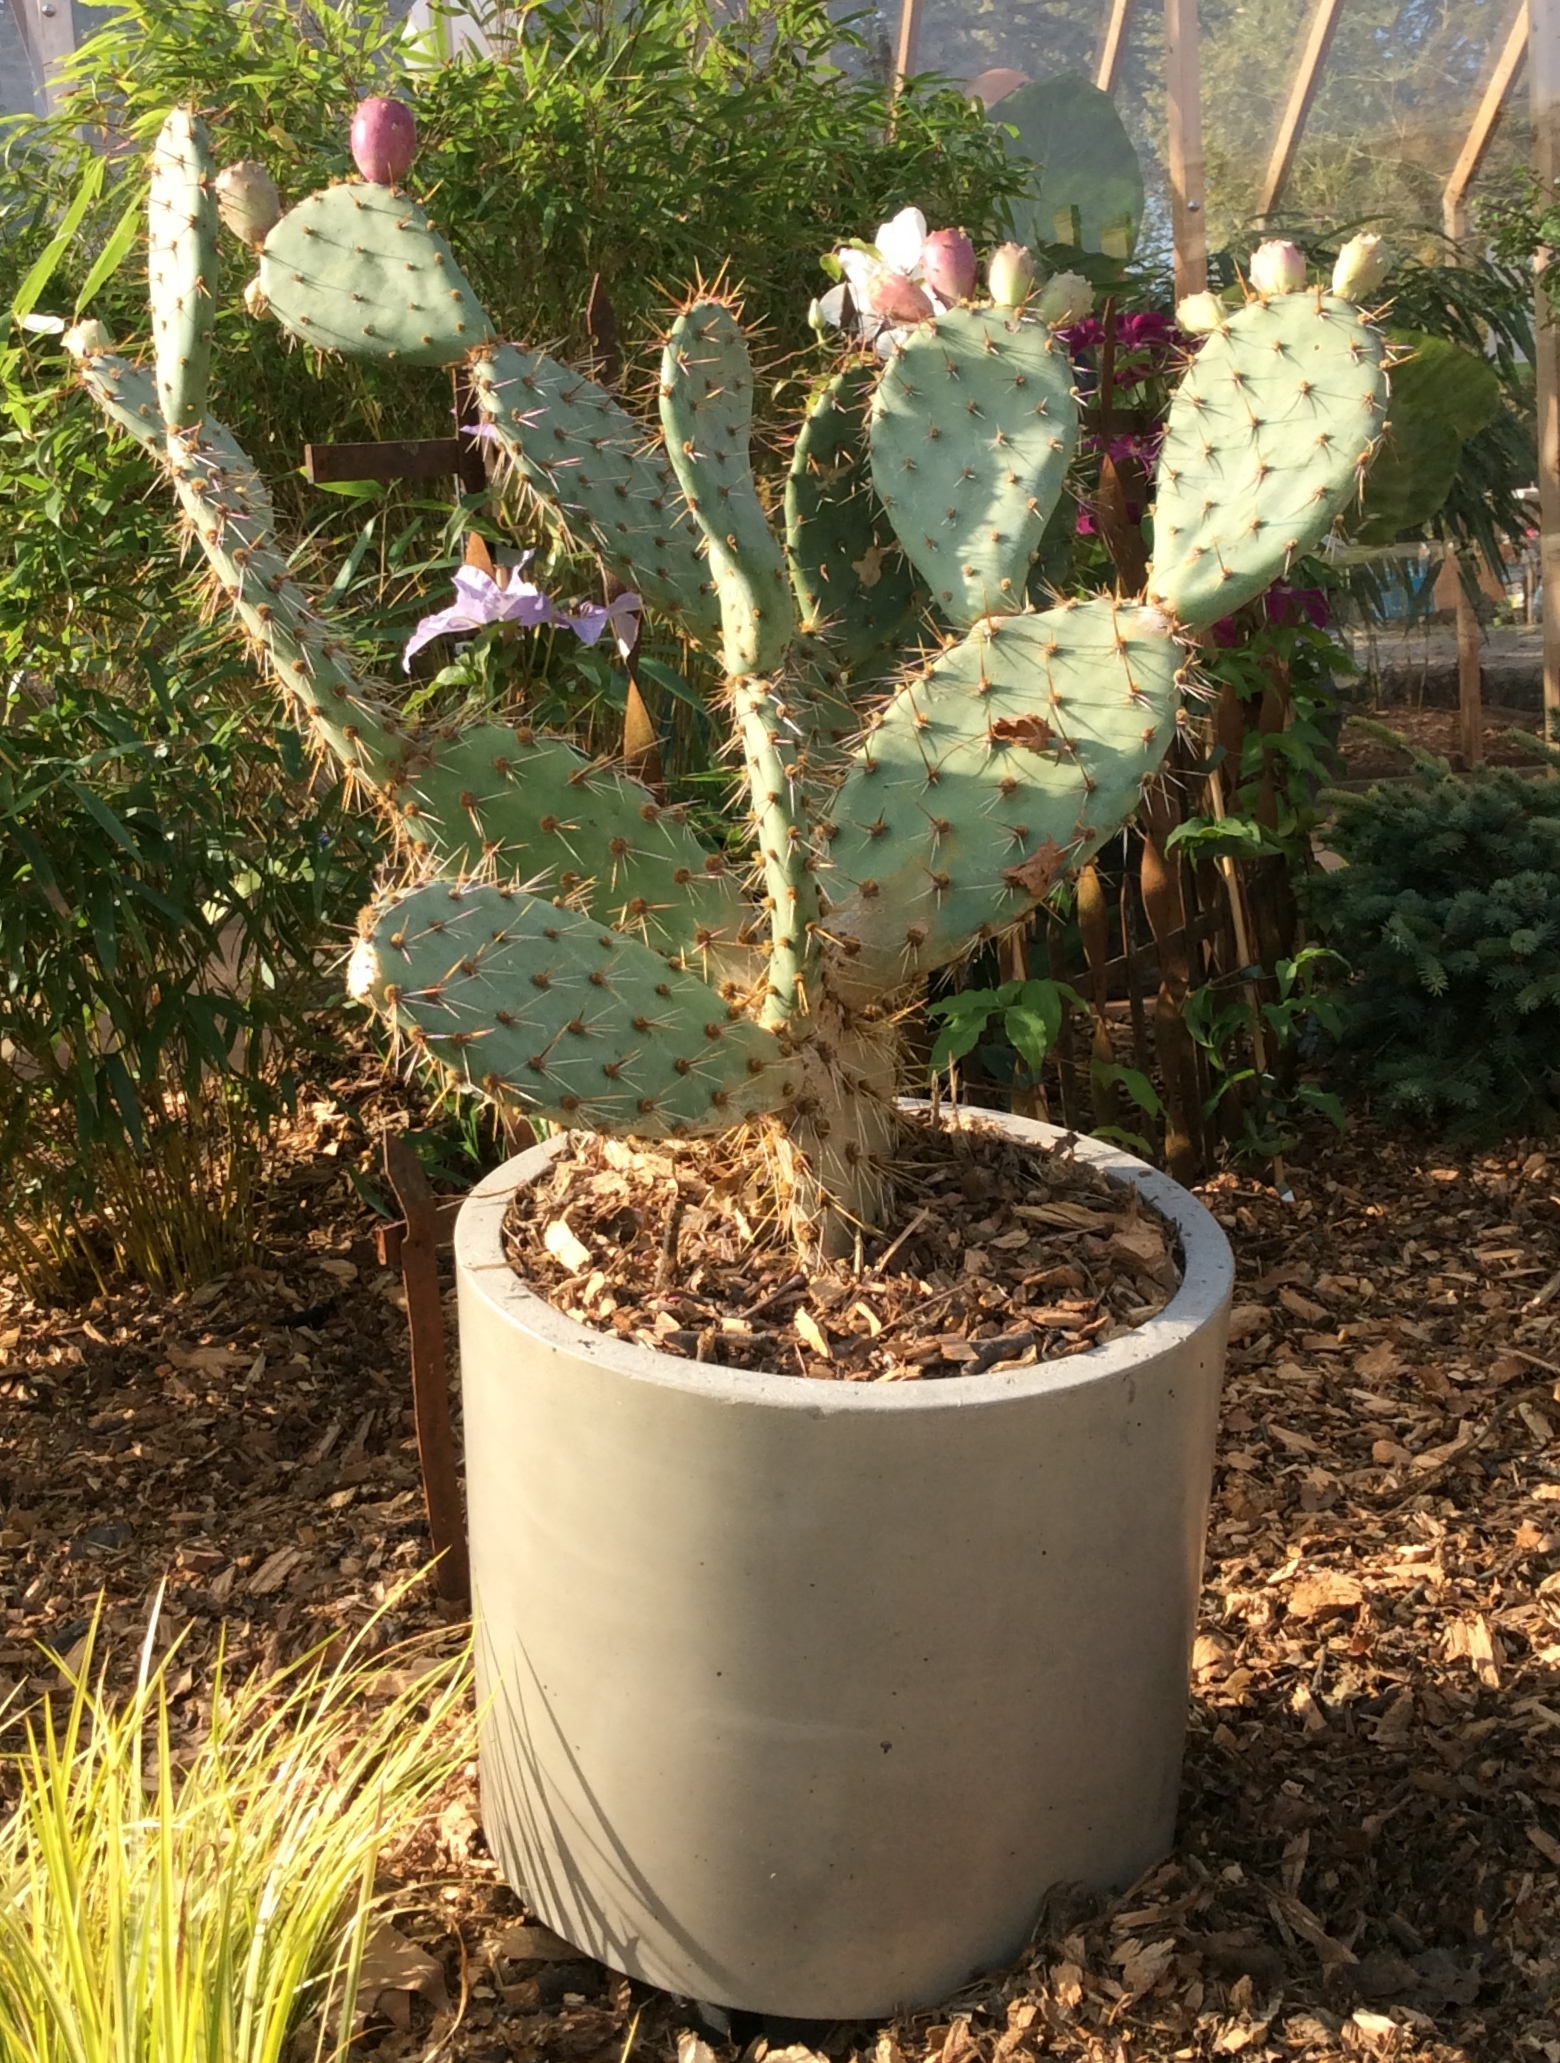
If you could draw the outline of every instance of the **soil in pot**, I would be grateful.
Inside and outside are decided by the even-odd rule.
[[[651,1149],[579,1134],[562,1149],[546,1176],[517,1195],[505,1223],[505,1248],[517,1273],[555,1308],[589,1326],[659,1350],[717,1364],[824,1379],[861,1381],[945,1378],[1010,1368],[1079,1353],[1142,1324],[1166,1305],[1180,1281],[1175,1228],[1139,1196],[1068,1153],[1017,1143],[976,1120],[954,1128],[925,1115],[906,1118],[899,1162],[897,1223],[864,1239],[858,1262],[801,1269],[776,1211],[774,1175],[760,1130]]]

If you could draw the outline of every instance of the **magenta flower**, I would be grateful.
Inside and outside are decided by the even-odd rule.
[[[593,645],[610,626],[620,654],[626,659],[632,650],[636,619],[642,603],[638,595],[628,591],[606,604],[580,604],[571,609],[558,607],[535,584],[512,577],[506,588],[478,568],[463,565],[454,576],[457,599],[452,606],[420,620],[405,648],[402,663],[408,672],[415,655],[436,637],[448,634],[469,634],[495,623],[513,623],[527,629],[542,627],[569,628],[584,644]]]

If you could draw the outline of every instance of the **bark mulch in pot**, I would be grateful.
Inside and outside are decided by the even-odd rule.
[[[714,1364],[838,1380],[909,1380],[985,1373],[1076,1354],[1139,1326],[1162,1309],[1178,1285],[1176,1230],[1137,1194],[1066,1151],[1026,1147],[979,1123],[955,1129],[920,1118],[904,1125],[894,1223],[862,1240],[860,1263],[801,1265],[775,1213],[774,1183],[757,1133],[652,1150],[586,1135],[569,1142],[540,1181],[518,1192],[505,1223],[506,1247],[516,1271],[558,1310],[590,1326],[652,1348]]]

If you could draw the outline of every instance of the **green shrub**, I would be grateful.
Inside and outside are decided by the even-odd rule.
[[[1463,776],[1422,755],[1410,781],[1337,796],[1338,816],[1327,838],[1347,865],[1313,879],[1309,898],[1327,939],[1355,968],[1358,979],[1345,995],[1344,1044],[1385,1113],[1451,1123],[1459,1129],[1485,1134],[1546,1124],[1560,1108],[1560,780],[1485,766]]]
[[[828,286],[818,258],[844,234],[870,235],[884,215],[912,200],[937,221],[962,221],[978,240],[995,232],[1021,177],[978,105],[950,88],[919,82],[891,106],[882,77],[830,62],[857,43],[818,0],[764,0],[737,12],[707,0],[636,0],[621,8],[568,0],[528,8],[513,56],[416,68],[393,0],[257,0],[240,8],[224,0],[118,0],[117,12],[74,59],[75,88],[51,123],[18,125],[10,141],[11,184],[0,178],[0,219],[9,228],[17,274],[43,251],[67,201],[91,177],[106,137],[121,144],[59,280],[39,305],[65,307],[129,209],[139,225],[146,189],[145,150],[172,105],[202,106],[225,162],[248,156],[266,162],[288,202],[350,168],[347,128],[358,97],[378,90],[403,93],[419,116],[418,186],[499,329],[581,358],[588,347],[585,306],[597,276],[611,297],[625,351],[649,375],[667,300],[724,265],[777,360],[809,344],[808,298]],[[275,325],[250,321],[239,301],[251,264],[227,239],[212,406],[268,474],[294,465],[307,437],[437,435],[448,427],[449,383],[441,373],[330,360],[307,366]],[[146,335],[144,271],[132,262],[97,285],[89,306],[119,338]]]
[[[0,873],[0,1157],[10,1174],[0,1258],[36,1292],[124,1267],[164,1287],[199,1278],[245,1257],[256,1157],[311,1038],[306,1014],[334,993],[340,899],[367,888],[371,856],[360,823],[342,810],[333,780],[308,784],[305,748],[275,717],[226,623],[205,621],[201,583],[179,560],[131,451],[106,448],[85,398],[17,386],[13,353],[0,355],[9,424],[0,442]]]

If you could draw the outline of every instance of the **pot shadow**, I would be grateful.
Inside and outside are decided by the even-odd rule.
[[[652,1915],[665,1934],[703,1974],[713,1995],[740,1987],[740,1975],[715,1961],[669,1908],[617,1837],[577,1758],[558,1725],[545,1690],[520,1640],[510,1650],[525,1675],[523,1687],[507,1679],[477,1616],[478,1680],[485,1686],[480,1780],[484,1828],[512,1888],[558,1933],[610,1967],[654,1985],[658,1980],[646,1969],[642,1936],[622,1930],[601,1898],[578,1872],[549,1861],[576,1851],[592,1856],[594,1881],[622,1887],[622,1907],[638,1905]],[[574,1798],[591,1817],[564,1819],[548,1804],[555,1791],[544,1776],[542,1759],[527,1743],[544,1735],[553,1743],[551,1758],[566,1764],[574,1780]]]

